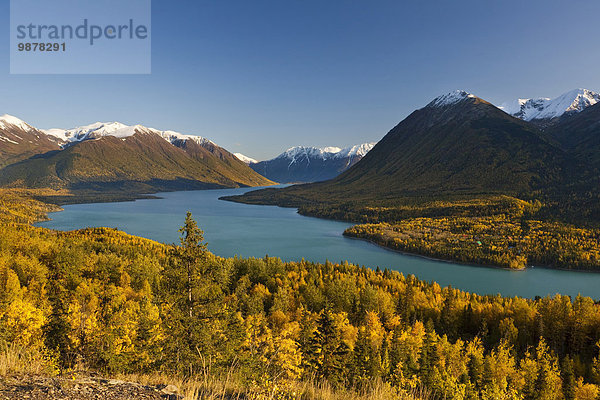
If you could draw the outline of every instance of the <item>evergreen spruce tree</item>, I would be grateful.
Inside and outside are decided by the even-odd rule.
[[[166,322],[167,326],[165,330],[167,334],[166,347],[170,352],[174,369],[189,375],[196,373],[209,359],[213,363],[227,366],[235,355],[243,339],[242,321],[236,314],[234,309],[226,302],[225,297],[230,272],[226,263],[219,263],[206,249],[202,232],[188,211],[181,232],[180,245],[173,247],[170,261],[164,271],[162,280],[164,299],[167,312]]]
[[[434,369],[437,362],[437,350],[436,352],[437,337],[432,320],[430,318],[426,323],[425,327],[426,331],[425,339],[424,340],[420,363],[420,374],[425,383],[429,383],[434,373]]]
[[[62,263],[58,262],[53,267],[54,271],[50,278],[53,284],[49,286],[48,297],[51,307],[51,313],[49,317],[49,321],[44,328],[45,345],[58,356],[58,360],[61,368],[69,368],[73,366],[77,357],[71,344],[68,335],[70,328],[67,319],[68,308],[67,301],[68,298],[65,283],[66,270]]]
[[[317,327],[309,340],[307,357],[309,367],[313,372],[316,378],[326,380],[332,383],[338,383],[344,380],[343,373],[346,367],[347,357],[350,351],[349,347],[341,339],[341,334],[336,326],[331,310],[328,308],[322,311],[317,323]]]
[[[365,329],[359,329],[357,338],[354,349],[352,367],[352,382],[359,387],[369,380],[370,375],[371,357],[371,349]]]
[[[574,400],[575,396],[576,379],[574,374],[573,361],[570,357],[566,356],[562,359],[561,368],[561,374],[563,385],[563,391],[565,400]]]

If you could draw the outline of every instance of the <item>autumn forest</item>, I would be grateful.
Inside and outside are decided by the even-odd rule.
[[[44,363],[49,374],[85,368],[109,374],[158,372],[190,377],[208,369],[216,376],[234,370],[240,385],[277,393],[280,398],[297,398],[291,384],[302,380],[324,381],[341,391],[366,391],[376,386],[385,387],[390,398],[517,399],[596,399],[600,391],[600,305],[589,298],[560,296],[533,299],[481,296],[423,281],[388,270],[372,270],[348,264],[287,263],[275,258],[223,259],[206,251],[201,231],[190,214],[185,220],[179,245],[165,245],[102,227],[62,233],[30,226],[48,207],[22,193],[7,191],[2,194],[2,221],[0,239],[0,339],[4,348],[18,346],[29,359]]]

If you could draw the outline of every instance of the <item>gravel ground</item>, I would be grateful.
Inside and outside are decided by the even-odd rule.
[[[131,399],[148,400],[180,400],[184,397],[179,395],[177,387],[170,385],[149,386],[113,379],[107,379],[96,377],[54,377],[32,376],[19,376],[17,377],[0,377],[0,400],[10,399],[39,400],[127,400]]]

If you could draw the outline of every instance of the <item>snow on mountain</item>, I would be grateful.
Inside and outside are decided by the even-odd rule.
[[[333,157],[337,153],[342,150],[337,147],[328,147],[320,148],[304,146],[295,146],[288,149],[277,157],[275,158],[283,158],[291,160],[292,163],[301,158],[316,158],[326,160]]]
[[[499,108],[511,115],[527,121],[546,119],[554,119],[566,114],[576,113],[581,111],[590,106],[600,102],[600,94],[594,92],[587,89],[579,88],[563,94],[553,99],[547,98],[521,99],[501,104]]]
[[[364,157],[378,142],[371,142],[369,143],[365,143],[348,147],[341,150],[336,154],[336,158],[353,157],[357,156]]]
[[[367,143],[351,146],[343,149],[338,147],[325,147],[321,148],[304,146],[297,146],[290,148],[275,158],[278,159],[284,158],[291,160],[293,164],[294,161],[305,157],[311,159],[319,159],[324,160],[341,158],[358,156],[362,157],[375,146],[376,142]]]
[[[209,140],[199,136],[182,134],[174,131],[161,131],[153,128],[149,128],[142,125],[136,125],[130,126],[117,122],[97,122],[93,124],[66,130],[64,129],[54,129],[42,130],[48,135],[53,136],[61,140],[66,144],[87,140],[96,139],[106,136],[113,136],[118,138],[125,139],[139,132],[146,133],[153,133],[158,135],[167,141],[173,143],[178,140],[192,140],[200,144],[207,143],[212,143]]]
[[[66,142],[76,142],[90,139],[94,139],[109,135],[122,137],[131,132],[120,131],[128,127],[126,125],[116,122],[105,123],[97,122],[92,124],[71,129],[55,129],[43,130],[44,133],[58,138]]]
[[[456,90],[450,93],[437,97],[427,106],[432,107],[443,107],[449,105],[454,104],[468,98],[475,98],[476,96],[465,91],[461,90]]]
[[[363,156],[373,148],[376,143],[365,143],[344,148],[334,147],[325,147],[321,148],[304,146],[298,146],[290,148],[275,158],[257,163],[249,164],[252,169],[262,175],[274,181],[285,183],[312,182],[322,181],[334,178],[361,160]]]
[[[67,131],[62,129],[56,128],[51,128],[53,129],[42,130],[42,132],[57,139],[58,140],[62,143],[67,142],[69,141],[69,137],[67,137]]]
[[[22,130],[29,131],[35,129],[30,125],[26,123],[22,120],[16,117],[7,114],[3,114],[5,115],[0,116],[0,128],[6,129],[11,127],[15,127]]]
[[[253,164],[258,163],[258,161],[245,155],[241,153],[234,153],[234,156],[240,160],[241,161],[247,164]]]
[[[194,135],[190,135],[182,134],[178,132],[168,130],[166,131],[161,131],[151,128],[147,128],[142,126],[138,126],[142,129],[146,131],[156,133],[168,142],[173,143],[176,141],[182,141],[191,140],[199,144],[205,144],[209,143],[213,144],[215,143],[210,140],[200,136]]]
[[[536,118],[534,117],[544,111],[546,105],[552,100],[548,98],[537,98],[535,99],[518,99],[511,102],[503,103],[499,108],[509,114],[521,119],[529,121]]]

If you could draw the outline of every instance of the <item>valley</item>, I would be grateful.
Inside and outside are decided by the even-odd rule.
[[[164,382],[178,382],[188,396],[213,395],[218,390],[231,396],[279,397],[314,396],[427,400],[443,397],[466,399],[522,398],[563,398],[563,393],[600,393],[598,351],[599,289],[599,231],[596,141],[598,104],[535,124],[516,118],[475,96],[461,91],[439,97],[409,116],[355,162],[327,181],[280,187],[248,166],[253,163],[203,138],[143,127],[100,123],[72,130],[42,131],[7,116],[1,133],[6,143],[0,181],[0,343],[11,343],[0,349],[0,375],[16,389],[23,376],[33,376],[36,394],[47,390],[47,376],[83,371],[75,380],[97,389],[104,380],[87,379],[89,372],[125,377],[124,386],[149,396],[160,395]],[[314,162],[314,150],[297,148],[289,153],[303,172]],[[343,151],[316,151],[323,162]],[[81,389],[60,383],[60,393]]]
[[[600,400],[600,96],[597,1],[298,1],[8,0],[0,3],[5,29],[0,104],[0,400]],[[48,30],[25,36],[22,28],[60,26],[72,34],[58,37]]]

